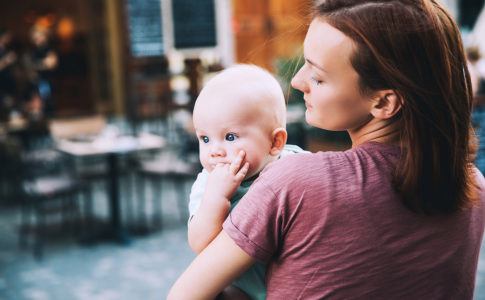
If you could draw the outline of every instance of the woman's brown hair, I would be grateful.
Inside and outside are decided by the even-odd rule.
[[[359,75],[360,90],[363,94],[383,89],[393,89],[402,100],[402,110],[396,117],[400,123],[402,156],[396,168],[393,180],[396,189],[402,197],[404,204],[413,211],[428,214],[450,213],[472,205],[477,195],[472,164],[475,140],[471,123],[472,94],[470,78],[460,35],[457,25],[443,7],[433,0],[411,1],[413,0],[369,1],[330,0],[319,2],[315,7],[314,16],[336,28],[353,40],[355,48],[351,60],[352,65]]]

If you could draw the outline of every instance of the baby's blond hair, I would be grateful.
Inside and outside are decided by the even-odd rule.
[[[281,86],[272,74],[264,69],[255,65],[243,64],[237,64],[226,69],[217,74],[216,76],[209,80],[202,90],[198,98],[210,97],[210,94],[216,91],[220,94],[221,92],[227,97],[235,96],[242,97],[252,101],[267,101],[261,108],[271,115],[278,127],[286,128],[286,104],[283,92]]]

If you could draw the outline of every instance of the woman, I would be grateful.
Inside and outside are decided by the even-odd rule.
[[[448,13],[435,1],[365,1],[331,0],[318,4],[304,43],[305,64],[294,77],[292,85],[303,92],[306,106],[306,121],[313,126],[329,130],[347,130],[352,140],[352,149],[347,151],[296,155],[271,164],[261,175],[225,222],[223,231],[194,261],[173,286],[169,299],[212,299],[237,276],[257,260],[268,262],[267,299],[472,299],[479,250],[483,233],[485,208],[483,204],[485,180],[472,164],[473,133],[469,122],[472,103],[471,85],[458,29]]]
[[[32,52],[30,55],[32,76],[38,91],[37,96],[33,97],[27,101],[27,106],[36,107],[33,112],[29,111],[33,116],[39,118],[44,114],[50,117],[54,112],[54,105],[52,97],[52,85],[51,80],[55,70],[58,65],[58,56],[57,54],[50,45],[49,37],[51,33],[49,29],[39,25],[35,25],[31,30],[31,38],[33,46]],[[40,114],[38,111],[40,107]]]

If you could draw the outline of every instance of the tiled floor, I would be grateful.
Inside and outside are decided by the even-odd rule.
[[[77,299],[123,300],[134,299],[164,299],[169,288],[177,277],[186,267],[194,256],[186,244],[186,226],[180,219],[176,209],[175,194],[169,192],[164,195],[165,227],[161,231],[142,237],[135,238],[129,247],[107,242],[88,247],[82,247],[71,239],[58,239],[47,246],[44,261],[36,262],[29,251],[18,251],[17,238],[14,225],[18,220],[15,208],[0,208],[0,299],[13,300],[30,299],[34,300]],[[485,299],[485,246],[483,248],[477,277],[475,299]],[[96,208],[101,216],[106,213],[106,203],[100,193]]]

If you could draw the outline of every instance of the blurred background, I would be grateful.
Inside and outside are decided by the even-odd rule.
[[[252,63],[265,67],[277,76],[287,97],[289,142],[311,151],[346,149],[351,145],[345,133],[328,132],[310,128],[304,121],[304,105],[300,94],[289,87],[289,81],[301,63],[301,47],[309,20],[310,0],[21,0],[0,3],[0,299],[163,299],[170,286],[194,257],[186,242],[187,203],[191,185],[200,169],[197,145],[191,122],[193,104],[203,84],[217,72],[235,63]],[[466,48],[475,94],[474,122],[478,138],[485,134],[485,68],[485,16],[483,0],[448,0],[444,3],[459,24]],[[475,299],[485,299],[485,258],[479,264]],[[485,172],[485,145],[481,143],[476,163]]]

